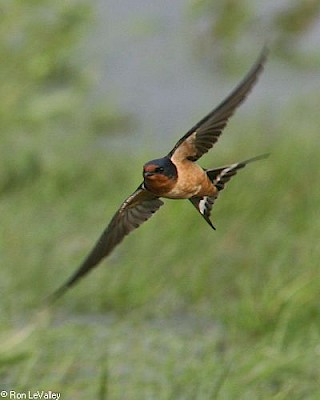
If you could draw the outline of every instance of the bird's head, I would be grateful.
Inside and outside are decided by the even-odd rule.
[[[143,175],[145,184],[148,189],[155,193],[159,193],[163,191],[169,190],[176,180],[178,175],[176,166],[172,162],[169,157],[164,157],[164,158],[152,160],[146,163],[143,168]]]
[[[152,177],[158,178],[162,176],[167,177],[165,178],[174,179],[174,181],[177,177],[177,171],[176,167],[170,159],[169,157],[164,157],[164,158],[152,160],[146,163],[143,168],[143,174],[144,178],[151,179],[152,179]]]

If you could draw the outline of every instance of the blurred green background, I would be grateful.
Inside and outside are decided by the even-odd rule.
[[[0,128],[0,293],[0,390],[23,392],[45,390],[60,392],[63,399],[320,399],[320,358],[319,259],[320,253],[319,182],[320,73],[319,26],[319,1],[261,2],[238,0],[155,2],[78,1],[14,0],[0,4]],[[249,166],[228,185],[213,209],[213,219],[218,231],[212,232],[187,202],[169,201],[147,224],[126,239],[112,256],[68,294],[51,310],[41,310],[43,299],[68,278],[92,246],[123,199],[141,182],[141,164],[170,150],[179,137],[226,95],[248,70],[266,41],[271,49],[266,70],[244,106],[237,113],[216,147],[199,164],[213,167],[270,151],[270,159]]]

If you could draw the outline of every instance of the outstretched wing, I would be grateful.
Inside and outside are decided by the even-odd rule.
[[[264,48],[256,62],[243,80],[221,104],[201,120],[186,133],[176,144],[167,156],[182,159],[186,158],[190,160],[195,161],[208,151],[217,141],[228,121],[235,111],[238,106],[243,102],[256,82],[259,75],[262,71],[267,55],[267,49]]]
[[[214,230],[215,228],[210,219],[211,211],[214,203],[220,191],[224,189],[225,185],[232,177],[236,175],[239,170],[243,168],[249,163],[268,157],[268,154],[265,154],[237,163],[226,166],[220,167],[215,169],[207,170],[206,172],[209,178],[218,190],[217,195],[213,197],[208,196],[200,197],[194,197],[190,199],[191,202],[206,221]]]
[[[80,266],[64,285],[54,292],[50,299],[54,300],[58,298],[69,288],[75,284],[78,280],[84,276],[104,258],[109,255],[116,246],[123,240],[125,236],[138,227],[147,220],[164,204],[162,200],[155,196],[144,188],[142,183],[133,194],[126,199],[116,213],[90,253]]]

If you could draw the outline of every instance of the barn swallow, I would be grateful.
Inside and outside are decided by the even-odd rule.
[[[143,181],[139,186],[122,204],[87,257],[71,277],[52,295],[53,300],[60,297],[64,292],[95,267],[103,258],[107,257],[120,242],[132,231],[137,228],[147,220],[164,204],[161,198],[176,199],[188,199],[209,225],[215,229],[210,219],[212,207],[220,192],[228,181],[241,169],[251,162],[267,157],[265,154],[240,162],[213,169],[203,169],[196,162],[201,156],[209,151],[217,141],[226,125],[238,106],[243,102],[256,82],[263,69],[267,54],[267,50],[263,49],[258,59],[242,81],[221,104],[203,118],[194,126],[178,141],[170,152],[164,157],[147,162],[143,168]]]

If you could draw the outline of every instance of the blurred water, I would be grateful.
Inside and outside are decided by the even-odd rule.
[[[130,136],[140,144],[143,137],[145,148],[169,149],[180,136],[219,102],[241,79],[255,59],[250,56],[246,61],[246,67],[238,78],[227,78],[215,71],[210,70],[197,61],[193,51],[195,33],[188,22],[186,0],[172,0],[155,1],[141,0],[133,2],[129,0],[99,0],[97,4],[98,24],[89,53],[99,61],[102,71],[98,90],[98,94],[105,94],[110,98],[123,110],[133,114],[139,125],[133,127]],[[278,110],[292,98],[320,88],[319,71],[300,72],[287,65],[273,62],[271,53],[267,67],[258,84],[241,110],[242,115],[252,112],[252,108],[262,104],[269,105],[271,111]],[[263,42],[260,37],[257,41],[256,54],[258,55]],[[311,39],[317,38],[320,33],[320,25]],[[165,136],[170,138],[168,145],[162,140]]]

